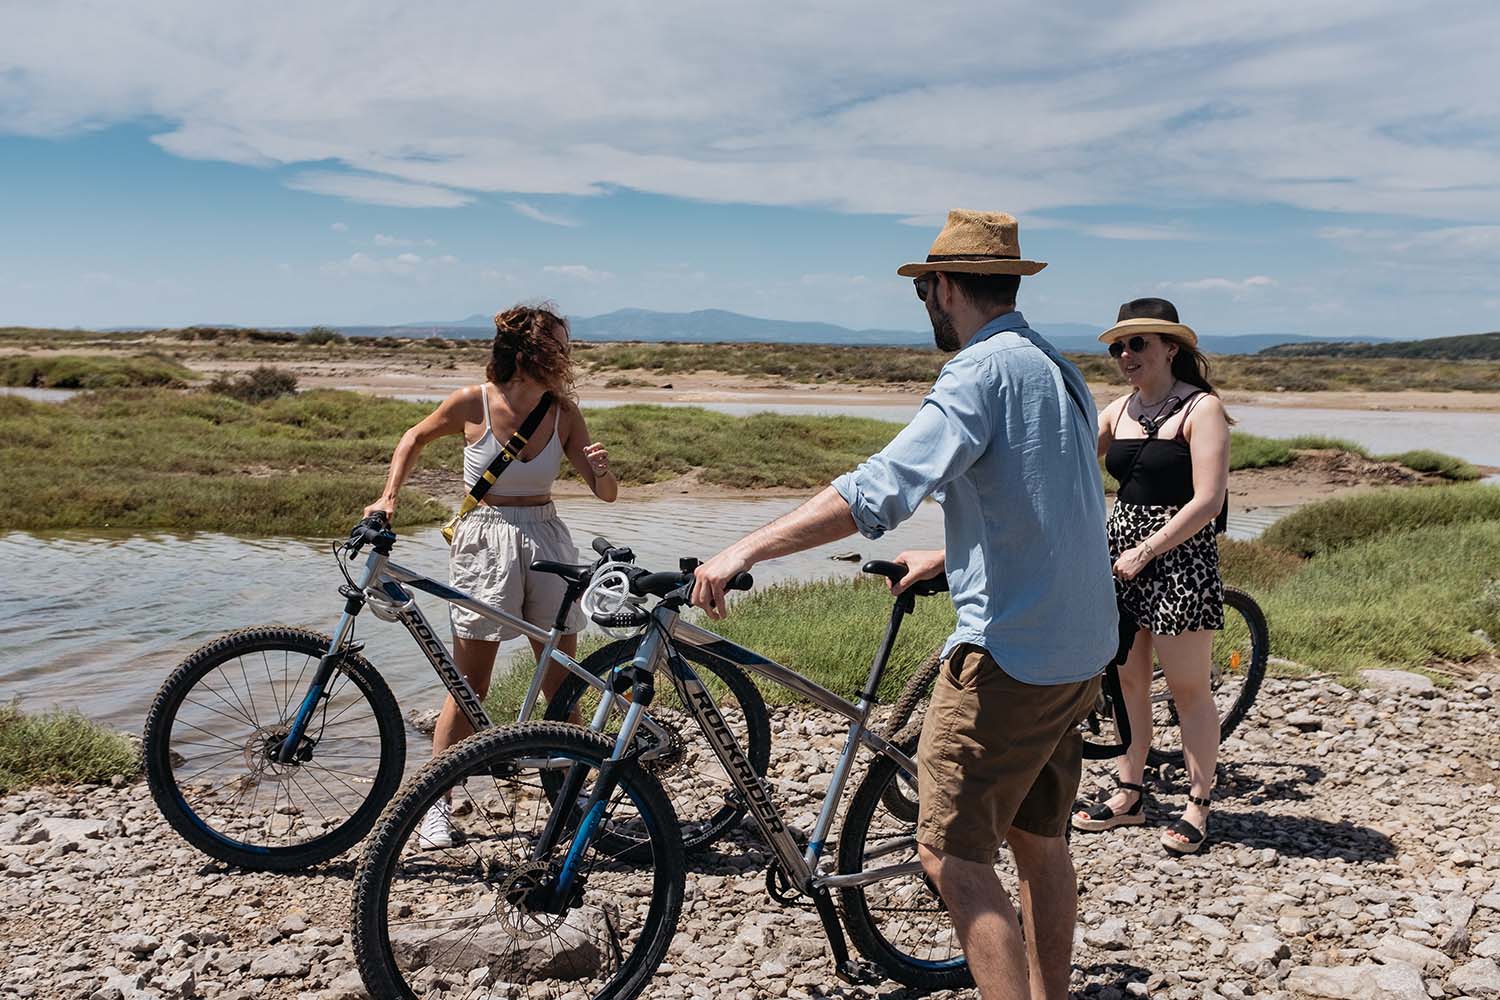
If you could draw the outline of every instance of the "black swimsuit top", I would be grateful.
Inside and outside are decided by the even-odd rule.
[[[1149,506],[1183,506],[1192,500],[1194,493],[1190,447],[1183,434],[1188,414],[1204,392],[1197,392],[1185,399],[1186,409],[1175,436],[1167,440],[1153,435],[1141,438],[1113,439],[1106,453],[1105,468],[1119,483],[1117,499],[1130,504]]]

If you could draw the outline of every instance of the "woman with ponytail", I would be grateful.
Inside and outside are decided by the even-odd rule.
[[[530,571],[534,560],[578,563],[578,551],[552,503],[551,490],[564,456],[598,499],[614,502],[618,489],[604,444],[591,442],[585,419],[573,396],[568,323],[549,305],[516,306],[495,316],[496,331],[484,383],[456,390],[425,419],[405,432],[394,453],[385,491],[365,512],[394,512],[398,492],[426,444],[447,435],[464,435],[465,489],[474,485],[506,442],[548,393],[552,401],[520,454],[490,486],[479,506],[458,522],[450,549],[450,580],[454,587],[542,628],[551,628],[564,597],[565,583],[559,576]],[[499,644],[520,634],[457,606],[450,606],[456,665],[478,696],[486,696]],[[473,732],[450,695],[441,710],[434,732],[433,756]],[[423,820],[418,840],[423,847],[448,847],[453,843],[448,802],[438,801]],[[573,657],[585,617],[575,604],[557,648]],[[544,679],[542,691],[549,699],[566,674],[554,665]],[[541,643],[529,640],[540,661]]]
[[[1075,829],[1093,831],[1144,823],[1144,768],[1151,738],[1153,656],[1159,659],[1177,710],[1190,784],[1187,810],[1162,834],[1163,847],[1178,854],[1196,852],[1205,841],[1220,735],[1219,717],[1210,686],[1212,642],[1224,625],[1223,586],[1219,573],[1217,537],[1226,510],[1230,421],[1208,377],[1208,362],[1198,350],[1196,333],[1180,322],[1172,302],[1146,297],[1122,305],[1116,324],[1100,336],[1132,390],[1100,413],[1098,450],[1119,486],[1108,526],[1121,617],[1137,624],[1136,638],[1120,675],[1133,741],[1118,765],[1118,789],[1103,802],[1072,817]]]

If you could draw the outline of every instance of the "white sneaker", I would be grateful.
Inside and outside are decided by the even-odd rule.
[[[451,805],[446,799],[439,799],[428,811],[422,821],[416,838],[419,848],[449,848],[453,846],[451,818]]]

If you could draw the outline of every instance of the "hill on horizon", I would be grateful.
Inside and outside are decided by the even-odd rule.
[[[1310,356],[1364,358],[1401,358],[1455,360],[1500,360],[1500,331],[1493,332],[1415,340],[1368,342],[1340,341],[1315,341],[1307,343],[1290,343],[1271,346],[1261,351],[1262,355],[1278,357],[1303,357]]]
[[[852,329],[829,323],[765,319],[717,309],[675,313],[630,308],[590,317],[569,317],[574,335],[583,340],[659,342],[670,341],[705,343],[793,343],[880,346],[932,346],[931,330]],[[414,323],[391,327],[340,327],[345,333],[377,334],[381,331],[395,334],[461,337],[487,336],[492,327],[492,317],[476,313],[456,322]],[[1253,354],[1275,345],[1319,342],[1316,338],[1289,332],[1229,335],[1204,335],[1199,342],[1205,351],[1216,354]],[[1034,327],[1061,351],[1080,353],[1103,351],[1096,335],[1104,328],[1093,324],[1038,322]]]

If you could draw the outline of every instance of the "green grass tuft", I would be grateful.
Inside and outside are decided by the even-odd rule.
[[[1218,541],[1221,575],[1226,583],[1252,593],[1263,592],[1283,582],[1298,572],[1306,562],[1299,556],[1270,546],[1258,541],[1240,541],[1221,536]]]
[[[154,354],[121,356],[79,356],[73,355],[0,357],[0,385],[39,388],[93,390],[145,387],[183,387],[199,378],[195,373],[170,359]]]
[[[91,722],[76,712],[23,713],[16,703],[0,706],[0,794],[39,784],[102,783],[119,774],[132,777],[140,771],[139,755],[131,741],[123,735]]]
[[[1471,482],[1481,478],[1481,474],[1477,468],[1465,460],[1446,454],[1426,449],[1419,449],[1383,456],[1382,460],[1395,462],[1418,472],[1435,474],[1454,482]]]
[[[1500,578],[1500,521],[1486,520],[1459,524],[1448,523],[1393,533],[1342,548],[1312,560],[1278,587],[1254,594],[1267,614],[1274,655],[1348,678],[1357,669],[1369,667],[1421,668],[1435,659],[1461,661],[1488,653],[1488,645],[1470,633],[1477,628],[1495,634],[1500,625],[1500,600],[1495,597]]]
[[[1500,519],[1500,490],[1483,483],[1419,488],[1392,488],[1320,502],[1300,509],[1274,523],[1260,539],[1264,544],[1302,556],[1320,555],[1386,535],[1425,527]]]

